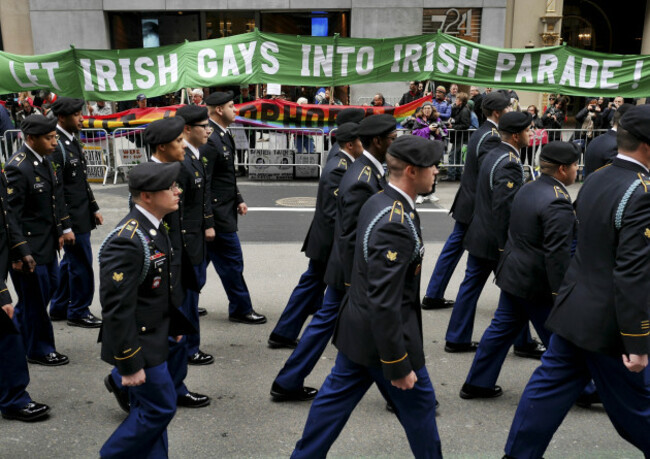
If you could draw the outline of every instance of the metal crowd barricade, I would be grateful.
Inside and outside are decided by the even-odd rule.
[[[113,183],[116,185],[118,174],[124,174],[124,170],[128,170],[133,167],[149,160],[149,151],[143,139],[144,128],[118,128],[113,131],[112,136],[112,149],[113,159],[112,163],[114,168]]]
[[[294,167],[296,178],[318,178],[322,169],[322,162],[326,159],[328,138],[324,133],[323,129],[317,128],[294,129],[290,128],[265,128],[236,125],[230,127],[235,143],[237,156],[236,161],[236,167],[241,166],[248,168],[249,178],[256,179],[270,179],[281,180],[294,178]]]
[[[87,175],[89,181],[95,181],[101,179],[103,185],[105,185],[111,168],[111,150],[110,146],[111,142],[111,138],[106,130],[102,129],[83,129],[81,132],[81,139],[85,156],[87,161]]]
[[[0,155],[2,156],[1,160],[3,164],[7,162],[13,154],[15,152],[20,148],[24,142],[21,130],[15,129],[5,131],[4,135],[0,139]]]

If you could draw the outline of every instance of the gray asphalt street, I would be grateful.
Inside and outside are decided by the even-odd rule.
[[[241,181],[240,189],[251,210],[241,221],[240,232],[245,260],[245,276],[257,311],[266,314],[270,322],[260,326],[234,324],[227,321],[227,300],[215,270],[209,266],[208,281],[199,301],[210,313],[202,319],[202,350],[214,355],[217,363],[203,367],[191,367],[186,382],[190,390],[210,395],[213,399],[210,407],[194,410],[180,409],[169,428],[170,456],[175,458],[250,457],[259,458],[288,457],[301,434],[310,403],[273,403],[269,395],[271,383],[291,351],[267,349],[266,341],[308,260],[299,251],[312,214],[308,209],[316,197],[316,183],[302,182],[261,184]],[[0,458],[96,458],[100,447],[125,416],[105,389],[102,380],[111,368],[100,360],[96,331],[74,328],[57,321],[54,326],[58,351],[70,356],[70,365],[53,368],[30,365],[31,383],[28,389],[35,400],[52,405],[51,419],[34,425],[0,420]],[[423,312],[425,347],[428,368],[441,406],[437,419],[444,456],[452,458],[501,458],[507,435],[521,393],[537,362],[508,355],[498,383],[505,389],[502,397],[486,401],[465,401],[457,396],[474,354],[446,354],[443,349],[445,332],[451,310]],[[372,388],[360,403],[330,453],[330,457],[411,457],[410,448],[395,416],[387,412],[379,392]],[[643,455],[618,436],[602,408],[583,409],[573,407],[548,448],[546,458],[639,458]],[[422,280],[422,295],[453,221],[443,210],[450,208],[457,185],[441,184],[438,191],[440,203],[420,205],[426,248]],[[125,185],[93,185],[106,224],[92,235],[95,252],[105,236],[126,212],[127,192]],[[480,299],[473,339],[478,340],[489,322],[498,300],[499,289],[490,281]],[[337,351],[330,345],[306,384],[319,387],[332,366]],[[453,299],[463,278],[464,257],[451,281],[447,295]],[[99,316],[101,310],[97,294],[91,310]],[[577,186],[570,191],[575,198]]]

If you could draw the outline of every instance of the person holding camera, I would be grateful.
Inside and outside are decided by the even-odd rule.
[[[566,115],[566,110],[567,100],[563,97],[559,97],[544,113],[542,117],[542,123],[545,129],[555,131],[549,133],[549,141],[554,140],[561,140],[561,132],[558,131],[562,129]]]
[[[447,127],[442,122],[438,112],[431,102],[425,102],[422,106],[422,111],[420,116],[416,118],[413,128],[412,134],[432,140],[441,140],[448,135]]]
[[[598,104],[596,99],[591,99],[587,105],[577,113],[576,118],[576,126],[580,126],[580,129],[576,131],[575,139],[585,141],[592,138],[594,129],[600,129],[602,122],[602,112],[601,108]]]

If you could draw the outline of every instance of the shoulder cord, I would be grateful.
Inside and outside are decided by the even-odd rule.
[[[490,181],[489,179],[490,190],[493,191],[494,187],[493,180],[496,169],[502,160],[510,156],[510,153],[505,153],[497,159],[497,160],[494,164],[490,172]],[[518,164],[521,170],[522,175],[522,179],[521,184],[525,183],[525,173],[522,165],[520,163]]]
[[[636,179],[629,187],[623,196],[620,202],[616,212],[615,219],[615,227],[617,230],[621,230],[623,216],[624,212],[629,200],[636,189],[641,185],[641,179]]]
[[[144,235],[139,229],[134,230],[141,241],[144,249],[144,261],[142,270],[138,279],[138,285],[142,284],[147,276],[149,270],[150,262],[149,264],[150,253],[149,244]],[[123,229],[125,225],[123,225],[114,229],[104,240],[101,245],[98,252],[98,260],[100,264],[103,250],[108,242],[112,237]]]
[[[392,210],[392,206],[389,206],[380,211],[371,222],[368,226],[364,235],[363,244],[363,252],[365,261],[368,262],[368,245],[370,234],[372,230],[383,216],[384,216]],[[421,245],[414,223],[408,214],[404,214],[415,241],[416,242],[413,253],[409,261],[410,264],[420,253]]]
[[[66,157],[67,157],[65,148],[64,147],[60,139],[59,138],[58,143],[62,151],[63,162],[63,166],[65,167],[66,161]]]

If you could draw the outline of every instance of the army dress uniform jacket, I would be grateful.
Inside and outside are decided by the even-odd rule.
[[[69,221],[66,214],[62,216],[60,200],[57,196],[57,179],[50,163],[46,158],[39,162],[34,153],[24,144],[19,151],[15,153],[5,166],[5,172],[8,185],[7,189],[8,203],[20,227],[21,236],[18,245],[13,246],[11,257],[15,260],[31,254],[38,265],[47,264],[55,260],[58,247],[58,238],[62,235],[63,227],[61,222],[62,218]]]
[[[488,153],[481,166],[478,179],[474,216],[468,228],[464,241],[464,246],[468,252],[474,256],[488,260],[497,261],[506,244],[511,213],[511,208],[514,197],[524,182],[524,171],[519,156],[519,152],[512,146],[502,141],[500,146]]]
[[[471,136],[468,143],[465,163],[460,185],[453,202],[450,212],[455,220],[466,225],[470,223],[474,212],[476,191],[479,171],[483,160],[487,153],[501,144],[501,139],[496,126],[492,121],[486,120]]]
[[[620,358],[621,354],[650,354],[650,311],[648,300],[650,289],[650,192],[650,180],[643,166],[616,157],[612,164],[590,175],[583,185],[576,201],[577,218],[579,222],[577,248],[546,324],[547,328],[583,349]]]
[[[162,363],[167,359],[169,347],[167,337],[197,332],[172,303],[171,247],[163,225],[157,229],[135,206],[118,226],[119,230],[111,234],[104,242],[100,250],[100,296],[103,322],[99,338],[102,343],[101,359],[116,367],[121,375],[131,375],[144,368],[153,367]],[[145,263],[149,263],[145,278],[141,279]]]
[[[327,285],[342,291],[350,284],[357,230],[357,221],[361,208],[370,197],[383,189],[386,183],[381,171],[377,167],[364,153],[350,166],[343,176],[339,185],[335,226],[334,241],[324,279]]]
[[[496,283],[504,291],[513,295],[533,301],[540,301],[550,306],[553,302],[552,294],[556,295],[569,265],[571,257],[571,247],[576,227],[576,219],[570,197],[563,184],[548,175],[542,174],[538,180],[524,185],[514,198],[508,233],[508,240],[496,271]]]
[[[589,174],[611,162],[617,154],[618,150],[616,139],[617,134],[615,130],[611,129],[596,137],[587,145],[584,161],[585,161],[584,170],[585,175]]]
[[[59,143],[54,153],[48,158],[56,171],[57,179],[63,185],[64,211],[69,215],[70,226],[75,233],[87,233],[96,227],[94,215],[99,209],[87,179],[87,162],[82,147],[76,139],[70,141],[66,134],[57,127],[57,132],[60,137]]]
[[[10,268],[10,248],[16,246],[21,243],[25,243],[21,233],[20,228],[11,210],[8,206],[7,184],[6,177],[0,172],[0,306],[12,303],[12,299],[6,283],[8,272]],[[0,336],[18,333],[12,321],[4,311],[0,309]]]
[[[360,211],[351,286],[348,294],[341,307],[334,338],[334,344],[344,355],[357,364],[370,367],[381,367],[385,378],[389,380],[399,379],[424,366],[425,360],[423,348],[422,325],[419,288],[422,259],[424,252],[418,215],[405,198],[394,188],[387,186],[384,192],[370,198]]]
[[[218,233],[236,232],[238,216],[237,207],[244,202],[236,183],[235,166],[235,144],[230,132],[226,132],[217,124],[210,119],[210,123],[214,130],[210,136],[207,143],[201,146],[199,150],[202,158],[206,157],[206,173],[210,183],[209,192],[211,207],[212,220],[208,219],[208,225],[212,225]]]
[[[326,164],[322,172],[318,189],[314,216],[304,242],[302,248],[308,258],[326,264],[329,259],[334,239],[337,199],[340,183],[351,162],[347,155],[339,150]]]
[[[179,204],[182,208],[183,214],[181,233],[183,237],[183,248],[192,265],[198,265],[206,259],[205,238],[205,230],[214,226],[208,223],[213,221],[210,203],[207,176],[203,162],[193,154],[190,148],[185,147],[185,156],[177,182],[182,191]]]

